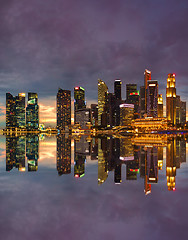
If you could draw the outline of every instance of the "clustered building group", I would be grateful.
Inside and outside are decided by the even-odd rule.
[[[140,92],[137,88],[137,84],[126,84],[126,100],[122,99],[121,91],[122,83],[121,79],[116,79],[114,83],[114,93],[109,93],[108,88],[105,82],[99,79],[98,82],[98,104],[91,104],[90,108],[86,107],[85,94],[85,88],[76,86],[74,89],[74,128],[83,129],[89,129],[93,127],[97,129],[114,129],[119,127],[127,129],[131,128],[139,130],[153,130],[157,129],[166,130],[170,127],[184,127],[186,123],[186,102],[181,101],[181,97],[176,94],[175,78],[175,74],[168,74],[166,93],[166,118],[163,114],[163,97],[158,91],[158,80],[151,80],[151,71],[146,69],[144,73],[144,86],[140,86]],[[8,92],[6,95],[6,130],[9,131],[25,130],[30,131],[35,131],[39,129],[39,110],[37,93],[28,93],[28,103],[26,108],[25,105],[25,93],[20,93],[15,97]],[[60,131],[69,131],[71,127],[71,91],[59,88],[57,95],[57,129]]]
[[[91,104],[90,108],[86,108],[85,93],[85,89],[81,87],[74,87],[74,120],[75,126],[82,129],[86,129],[91,126],[95,126],[99,129],[118,128],[116,127],[128,128],[145,129],[153,130],[156,129],[166,130],[170,127],[176,128],[177,127],[184,127],[186,123],[186,102],[182,101],[180,97],[176,93],[175,78],[175,74],[168,74],[166,93],[166,117],[164,117],[163,100],[162,94],[159,94],[158,89],[158,80],[151,80],[151,71],[146,69],[144,73],[144,86],[140,86],[140,92],[137,88],[137,84],[126,84],[126,100],[122,100],[121,91],[122,82],[120,79],[116,79],[114,83],[114,93],[109,93],[108,88],[105,82],[99,79],[98,82],[98,104]],[[57,95],[57,129],[65,131],[64,130],[71,125],[71,91],[59,89]]]

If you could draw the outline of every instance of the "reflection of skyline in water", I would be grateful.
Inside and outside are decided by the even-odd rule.
[[[86,168],[86,160],[89,155],[91,161],[98,160],[98,185],[101,185],[107,181],[108,177],[111,171],[114,176],[114,184],[120,184],[126,181],[135,181],[139,179],[143,179],[143,188],[146,195],[152,192],[152,184],[157,184],[160,179],[159,173],[164,167],[163,157],[166,161],[166,174],[167,190],[176,190],[176,178],[177,170],[186,160],[186,142],[183,138],[175,137],[164,138],[164,136],[156,137],[157,141],[155,142],[154,138],[149,136],[143,141],[144,137],[130,138],[132,137],[116,138],[112,137],[92,138],[85,136],[78,137],[74,139],[74,157],[71,153],[71,136],[59,135],[57,137],[57,146],[56,156],[53,156],[56,161],[57,172],[59,176],[68,174],[72,174],[76,178],[84,177],[87,173]],[[9,136],[6,137],[6,171],[10,171],[14,168],[16,168],[20,171],[37,171],[38,167],[39,152],[39,136],[31,135],[26,137],[22,136],[11,137]],[[74,165],[71,173],[71,159],[74,159]],[[166,147],[166,158],[163,153],[163,151]],[[55,148],[56,144],[52,144]]]

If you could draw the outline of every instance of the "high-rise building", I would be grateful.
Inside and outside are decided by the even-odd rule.
[[[109,93],[107,97],[107,103],[108,119],[107,118],[108,123],[107,124],[112,127],[116,126],[116,122],[117,110],[117,104],[116,104],[118,100],[117,100],[115,95],[113,93]]]
[[[145,88],[146,87],[142,86],[140,88],[140,118],[144,118],[145,112]]]
[[[82,87],[77,86],[77,87],[74,88],[74,109],[75,111],[81,109],[86,108],[85,93],[85,89]]]
[[[12,128],[16,128],[17,126],[17,122],[16,115],[15,106],[16,104],[15,97],[13,97],[13,95],[9,93],[6,93],[6,129]]]
[[[180,96],[177,95],[176,98],[176,124],[183,126],[184,126],[184,125],[186,122],[186,102],[181,101]]]
[[[20,128],[22,129],[26,127],[25,107],[25,93],[19,93],[17,97],[16,95],[15,97],[9,93],[7,93],[6,96],[6,127],[7,129],[12,128]]]
[[[114,93],[117,100],[121,100],[121,87],[122,83],[120,79],[116,79],[114,83]]]
[[[91,122],[93,126],[97,126],[98,124],[98,105],[96,104],[91,104]]]
[[[163,99],[162,94],[159,94],[158,97],[158,117],[163,117]]]
[[[35,130],[39,128],[39,112],[38,97],[37,93],[28,93],[28,104],[26,108],[26,128],[30,130]]]
[[[126,102],[128,103],[130,99],[130,98],[132,95],[132,93],[136,93],[137,91],[137,84],[126,84]]]
[[[147,113],[147,93],[148,81],[151,80],[151,71],[150,71],[146,69],[145,68],[144,75],[144,80],[145,94],[145,113]]]
[[[19,128],[25,128],[26,126],[26,113],[25,109],[26,111],[25,106],[25,93],[19,93],[17,97],[16,95],[16,111],[17,123]]]
[[[131,123],[134,118],[134,105],[132,104],[121,104],[120,107],[120,126],[125,126],[130,127],[131,125]]]
[[[147,116],[152,117],[157,117],[158,113],[158,81],[156,80],[151,80],[147,81]]]
[[[57,129],[60,130],[64,130],[71,125],[71,91],[67,90],[62,90],[60,87],[57,94]]]
[[[127,96],[126,103],[130,104],[134,104],[134,119],[136,119],[140,117],[140,100],[139,91],[137,89],[137,84],[126,84],[126,90]]]
[[[89,108],[83,108],[85,109],[80,109],[75,111],[75,122],[80,124],[81,129],[87,129],[87,123],[91,121],[91,109]]]
[[[107,102],[108,87],[107,86],[104,81],[103,81],[99,79],[98,82],[98,124],[100,127],[101,123],[102,114],[106,114],[104,112],[105,106]]]
[[[175,82],[176,82],[175,78],[175,74],[170,74],[172,73],[168,74],[167,82],[166,95],[166,115],[168,120],[174,125],[176,125],[176,91]]]

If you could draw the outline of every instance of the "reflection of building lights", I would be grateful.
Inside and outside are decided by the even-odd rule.
[[[25,172],[26,168],[25,170],[25,167],[23,167],[18,169],[20,170],[18,171]]]

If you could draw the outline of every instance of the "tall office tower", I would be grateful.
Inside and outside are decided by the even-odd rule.
[[[130,94],[137,92],[137,84],[126,84],[126,102],[130,100],[129,99],[131,95]]]
[[[158,117],[163,117],[163,101],[162,94],[159,94],[158,97]]]
[[[28,93],[28,103],[26,109],[26,128],[29,130],[37,130],[39,127],[39,112],[38,97],[37,93]]]
[[[107,139],[105,138],[100,138],[102,139],[98,139],[98,185],[99,185],[103,184],[106,180],[108,176],[107,158]]]
[[[60,87],[57,94],[57,129],[60,130],[65,130],[65,128],[70,126],[71,124],[71,91],[67,90],[62,90]]]
[[[181,124],[180,117],[180,110],[181,112],[180,107],[181,102],[180,97],[179,95],[176,95],[176,124]]]
[[[181,100],[180,107],[180,123],[183,125],[187,124],[186,123],[186,102],[182,101]]]
[[[120,126],[125,126],[130,127],[131,125],[131,123],[134,118],[134,105],[132,104],[121,104],[120,107]]]
[[[108,123],[106,124],[112,127],[116,126],[116,122],[117,110],[117,104],[116,104],[118,100],[117,100],[115,95],[113,93],[109,93],[107,97],[107,110],[108,114],[107,119]]]
[[[85,89],[82,87],[77,86],[77,87],[74,88],[74,109],[75,111],[81,109],[86,108],[85,93]]]
[[[140,88],[140,118],[144,118],[145,112],[145,88],[146,87],[142,86]]]
[[[140,100],[139,91],[137,89],[137,84],[126,84],[126,90],[127,96],[126,103],[130,104],[134,104],[134,119],[136,119],[140,117]]]
[[[87,126],[88,122],[91,122],[91,110],[90,108],[86,108],[84,109],[80,109],[75,111],[75,122],[80,124],[81,129],[87,129]]]
[[[6,93],[6,129],[13,128],[17,127],[17,122],[16,115],[15,106],[16,104],[15,97],[9,93]]]
[[[96,104],[91,104],[91,122],[93,126],[97,126],[98,124],[98,105]]]
[[[38,167],[39,150],[39,139],[38,135],[30,135],[26,137],[26,154],[28,165],[28,171],[37,171]]]
[[[117,100],[121,100],[122,99],[121,96],[121,87],[122,83],[120,79],[116,79],[114,83],[114,93]]]
[[[9,93],[7,93],[6,96],[6,128],[25,128],[26,124],[25,111],[25,93],[19,93],[18,96],[13,96]]]
[[[166,158],[166,171],[167,183],[168,189],[169,191],[174,190],[175,190],[175,186],[176,178],[175,180],[176,174],[176,139],[174,138],[167,140]]]
[[[25,93],[19,93],[17,97],[16,95],[16,113],[17,123],[19,128],[25,128],[26,126],[26,114],[24,113],[26,113],[25,109],[26,111],[25,106]]]
[[[146,69],[145,68],[144,75],[144,80],[145,94],[145,113],[147,113],[147,93],[148,81],[151,80],[151,71],[150,71]]]
[[[107,104],[107,100],[108,88],[104,81],[103,81],[99,79],[98,82],[98,124],[100,127],[101,123],[102,114],[106,114],[104,113],[106,102]]]
[[[167,82],[166,95],[166,112],[167,120],[168,120],[174,125],[176,125],[176,95],[175,78],[175,74],[170,74],[172,73],[168,74]]]
[[[156,80],[151,80],[147,81],[147,116],[152,117],[157,117],[158,115],[158,81]]]
[[[65,135],[57,135],[57,167],[58,175],[61,176],[63,174],[70,174],[71,172],[71,141],[70,139],[65,137]]]

